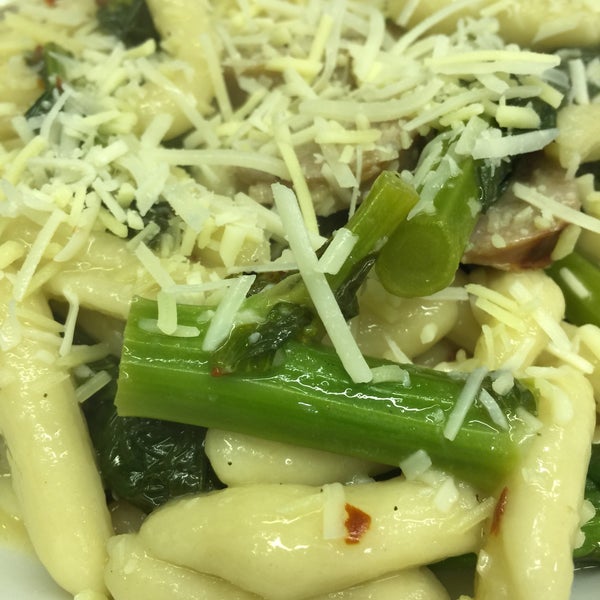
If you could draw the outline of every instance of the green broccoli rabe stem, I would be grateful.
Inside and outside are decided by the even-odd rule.
[[[416,190],[396,173],[391,171],[383,171],[375,181],[360,207],[349,220],[345,227],[356,236],[357,241],[347,259],[337,273],[328,276],[328,280],[333,291],[338,292],[351,278],[352,272],[366,259],[380,247],[405,220],[410,211],[416,204],[419,198]]]
[[[120,415],[147,417],[233,430],[256,436],[363,458],[395,466],[418,449],[426,451],[435,465],[473,483],[484,491],[492,491],[519,462],[522,430],[515,411],[519,405],[535,413],[535,398],[531,392],[519,383],[505,396],[498,397],[491,387],[491,376],[485,379],[483,386],[495,396],[511,425],[508,431],[495,426],[486,410],[477,403],[470,410],[456,438],[451,442],[443,436],[444,425],[464,384],[465,377],[410,365],[405,367],[411,383],[395,382],[356,384],[349,380],[334,349],[316,344],[308,345],[290,341],[280,350],[280,357],[267,372],[256,374],[237,373],[218,376],[212,370],[211,356],[202,350],[202,338],[205,328],[204,307],[179,305],[179,324],[198,327],[200,334],[197,338],[180,338],[159,333],[156,327],[157,306],[153,301],[137,299],[132,305],[126,331],[115,404]],[[369,360],[371,367],[389,363],[377,360]]]
[[[269,367],[277,349],[290,339],[300,339],[304,341],[321,336],[323,331],[303,281],[299,274],[295,273],[288,276],[278,283],[248,298],[243,306],[243,310],[253,313],[258,324],[237,326],[213,356],[213,365],[222,372],[263,370]],[[371,266],[379,247],[405,219],[418,200],[415,190],[395,173],[384,171],[377,178],[359,208],[345,226],[356,238],[355,245],[337,273],[327,275],[328,282],[345,317],[349,318],[357,312],[356,293]],[[253,342],[258,337],[260,344]]]
[[[448,178],[433,198],[433,207],[419,212],[401,224],[383,247],[377,259],[375,267],[380,280],[386,289],[397,296],[407,297],[426,296],[447,287],[453,280],[468,241],[481,210],[480,189],[476,162],[471,157],[461,160],[459,173]]]
[[[565,299],[565,316],[568,321],[576,325],[581,325],[589,323],[600,326],[600,268],[576,250],[565,257],[553,263],[546,271],[560,287]]]

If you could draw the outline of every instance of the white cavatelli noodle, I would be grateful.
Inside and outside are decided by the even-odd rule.
[[[87,591],[102,593],[104,589],[103,570],[106,557],[105,544],[112,531],[103,489],[96,466],[95,457],[68,372],[57,366],[60,338],[56,334],[33,336],[34,331],[28,330],[19,344],[0,354],[0,369],[11,374],[13,379],[0,389],[0,431],[7,445],[13,484],[21,509],[24,523],[37,555],[53,578],[64,588],[74,594]],[[51,315],[44,298],[34,293],[25,303],[28,308],[46,317]],[[6,294],[6,278],[0,284],[0,293]],[[3,322],[7,313],[0,303],[0,317]]]
[[[107,584],[114,600],[130,600],[134,598],[143,598],[149,600],[260,600],[259,596],[241,589],[219,578],[174,565],[153,557],[135,534],[124,534],[110,539],[108,546],[109,560],[106,567],[106,576]],[[424,568],[414,568],[392,574],[351,588],[309,598],[305,600],[448,600],[449,596],[444,588],[431,572]]]
[[[515,273],[492,273],[479,271],[473,279],[479,283],[467,285],[467,290],[473,294],[474,315],[482,325],[483,331],[474,349],[474,358],[490,369],[508,368],[517,373],[523,373],[524,369],[531,365],[548,345],[549,337],[536,318],[536,311],[540,311],[558,327],[564,311],[564,300],[559,287],[542,271],[531,271]]]
[[[360,312],[352,321],[352,327],[361,349],[365,355],[393,358],[393,352],[390,348],[389,340],[396,343],[409,359],[421,354],[430,348],[452,330],[457,321],[460,302],[440,295],[439,299],[434,297],[424,298],[401,298],[388,293],[375,277],[369,277],[359,295]]]
[[[595,424],[595,404],[591,387],[583,375],[570,367],[560,367],[550,382],[544,380],[539,388],[540,396],[538,418],[543,425],[527,448],[522,464],[506,480],[478,561],[475,600],[528,600],[539,597],[549,600],[562,600],[569,597],[573,579],[573,566],[572,555],[579,528],[587,466]],[[564,401],[572,403],[571,418],[565,421],[563,407],[557,409],[557,404]]]
[[[389,469],[388,467],[360,459],[308,448],[263,439],[243,434],[213,429],[208,429],[205,440],[205,449],[212,466],[220,480],[228,486],[234,486],[255,483],[292,483],[308,485],[320,485],[333,482],[367,481],[371,476]]]
[[[457,496],[451,506],[438,506],[439,485],[401,479],[345,486],[345,506],[355,507],[371,519],[356,543],[348,543],[345,538],[329,539],[324,538],[322,517],[326,496],[319,488],[294,484],[247,485],[230,488],[203,496],[175,500],[149,516],[142,526],[138,535],[151,554],[165,561],[219,577],[270,600],[297,600],[342,589],[368,581],[396,570],[434,562],[445,557],[478,550],[484,521],[489,518],[492,505],[489,501],[480,501],[472,488],[461,483],[457,484]]]
[[[146,549],[136,534],[123,534],[112,538],[108,542],[108,560],[105,571],[106,584],[114,600],[131,600],[137,598],[147,600],[260,600],[259,596],[243,590],[220,578],[208,575],[155,558]]]

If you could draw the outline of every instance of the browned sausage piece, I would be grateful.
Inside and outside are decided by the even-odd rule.
[[[551,255],[560,233],[568,223],[558,219],[544,217],[540,210],[515,197],[510,185],[500,199],[481,216],[471,236],[469,244],[463,256],[463,263],[490,266],[504,270],[517,270],[531,268],[543,268],[551,262]],[[566,178],[564,169],[540,152],[521,159],[514,180],[537,188],[546,195],[571,207],[578,209],[580,205],[577,193],[575,180]]]

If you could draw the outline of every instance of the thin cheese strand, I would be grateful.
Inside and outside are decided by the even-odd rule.
[[[304,225],[301,213],[293,191],[280,184],[273,184],[272,188],[275,204],[283,222],[289,244],[297,263],[301,275],[321,320],[346,370],[354,382],[369,382],[372,378],[372,373],[356,342],[353,337],[324,274],[319,271],[318,259],[311,247],[308,233]]]

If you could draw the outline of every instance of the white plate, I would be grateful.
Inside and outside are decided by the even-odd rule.
[[[1,595],[2,599],[19,600],[72,600],[72,596],[57,587],[37,560],[29,554],[0,546],[0,583]],[[575,583],[571,600],[597,600],[600,596],[600,569],[595,568],[578,571],[575,577]]]

